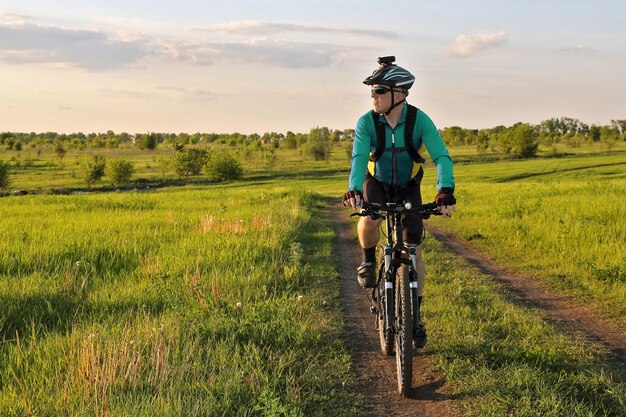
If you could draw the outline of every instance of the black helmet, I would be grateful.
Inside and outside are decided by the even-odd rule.
[[[408,71],[394,64],[395,58],[394,56],[387,56],[385,57],[379,57],[378,60],[380,67],[373,72],[372,75],[366,78],[363,83],[367,85],[383,85],[404,90],[409,90],[412,86],[416,78]]]

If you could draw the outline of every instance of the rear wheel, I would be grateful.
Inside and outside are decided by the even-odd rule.
[[[386,324],[386,309],[387,301],[385,295],[385,288],[384,265],[381,265],[378,274],[378,284],[376,290],[376,297],[379,304],[377,320],[378,319],[379,338],[381,350],[385,355],[389,356],[393,355],[394,342],[393,341],[393,334]]]
[[[406,397],[409,395],[412,384],[412,370],[413,348],[412,344],[413,334],[413,326],[410,289],[409,276],[409,270],[407,265],[401,264],[396,275],[396,322],[395,345],[397,365],[398,387],[399,393]]]

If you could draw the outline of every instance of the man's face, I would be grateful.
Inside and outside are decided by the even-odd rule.
[[[392,94],[402,94],[399,91],[393,92],[391,90],[388,86],[374,85],[371,89],[371,93],[373,108],[376,113],[386,113],[389,109],[391,105],[392,98]]]

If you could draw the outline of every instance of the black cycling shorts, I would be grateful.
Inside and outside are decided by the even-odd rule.
[[[364,196],[364,200],[370,203],[385,204],[389,195],[390,202],[399,202],[410,201],[413,206],[422,205],[421,191],[419,182],[412,180],[405,186],[399,186],[393,187],[378,180],[368,174],[363,185]],[[405,243],[420,244],[422,240],[423,230],[423,224],[422,219],[410,213],[403,216],[403,238]]]

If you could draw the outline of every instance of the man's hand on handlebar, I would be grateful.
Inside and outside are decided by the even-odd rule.
[[[435,201],[440,208],[443,217],[452,217],[452,213],[456,211],[456,200],[453,194],[454,189],[450,188],[441,188],[436,196]]]
[[[363,202],[363,195],[361,191],[355,189],[345,193],[343,199],[343,205],[348,206],[356,210],[361,209]]]

